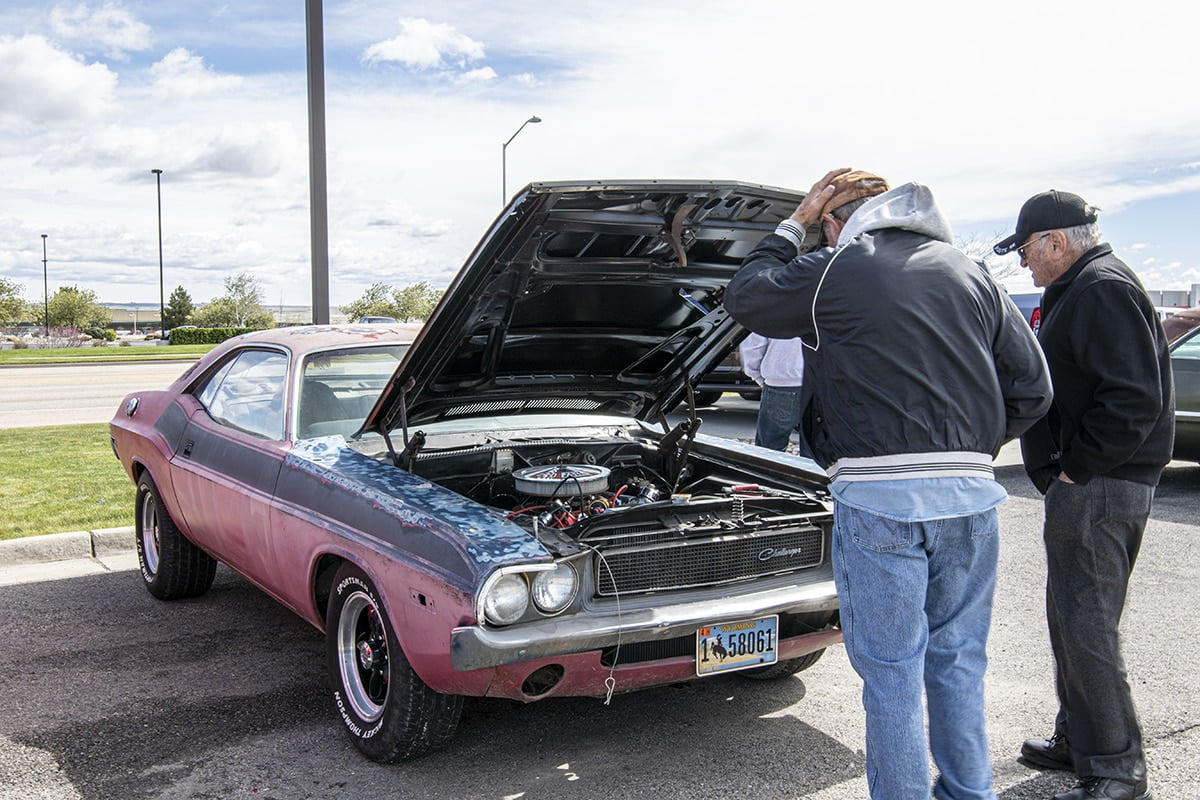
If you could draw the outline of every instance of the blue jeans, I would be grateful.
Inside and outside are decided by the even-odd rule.
[[[799,437],[799,455],[812,458],[812,454],[807,444],[801,426],[803,412],[802,397],[802,387],[775,387],[764,385],[761,392],[755,438],[755,445],[786,452],[792,432],[796,432]]]
[[[972,515],[919,522],[899,522],[835,502],[833,560],[845,645],[851,664],[863,681],[863,703],[866,714],[866,770],[871,799],[878,800],[927,800],[931,796],[922,694],[927,698],[929,718],[929,748],[940,773],[932,794],[941,800],[995,800],[984,710],[984,675],[987,662],[986,649],[998,561],[998,515],[995,509]]]

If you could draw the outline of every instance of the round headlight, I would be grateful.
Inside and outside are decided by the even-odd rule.
[[[553,570],[537,572],[533,578],[531,592],[534,604],[543,614],[557,614],[564,610],[574,598],[578,588],[578,576],[574,568],[569,563],[558,563]]]
[[[520,619],[528,608],[529,602],[529,593],[525,578],[518,574],[507,574],[498,579],[489,587],[483,603],[483,610],[486,621],[498,625],[508,625]]]

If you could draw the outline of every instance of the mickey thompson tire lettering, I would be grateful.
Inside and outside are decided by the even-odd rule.
[[[404,655],[391,620],[376,588],[364,572],[349,562],[340,567],[333,581],[334,588],[326,615],[326,647],[334,707],[347,735],[359,750],[370,759],[384,763],[411,759],[442,747],[453,737],[462,711],[462,697],[437,693],[419,679]]]

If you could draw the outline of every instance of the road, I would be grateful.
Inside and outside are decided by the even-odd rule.
[[[169,361],[128,363],[114,362],[94,364],[0,367],[0,428],[7,428],[104,422],[111,419],[125,395],[135,390],[164,388],[180,376],[192,362]]]

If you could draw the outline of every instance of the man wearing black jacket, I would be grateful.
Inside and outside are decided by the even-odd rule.
[[[1078,786],[1054,800],[1150,800],[1139,725],[1119,645],[1118,630],[1130,576],[1148,519],[1154,490],[1173,448],[1174,404],[1172,377],[1165,335],[1153,305],[1135,274],[1100,241],[1096,209],[1074,194],[1051,190],[1031,197],[1021,209],[1015,233],[994,246],[997,253],[1017,251],[1044,293],[1038,334],[1055,388],[1051,412],[1020,438],[1027,473],[1045,497],[1044,539],[1047,556],[1047,618],[1056,667],[1056,687],[1060,705],[1051,738],[1027,740],[1021,749],[1022,760],[1039,767],[1076,771]]]
[[[929,798],[929,752],[940,770],[931,794],[939,800],[995,800],[984,704],[986,650],[999,550],[998,506],[1008,496],[993,475],[992,459],[1002,446],[1044,416],[1050,405],[1051,385],[1039,344],[1014,304],[981,267],[952,245],[952,230],[927,187],[912,182],[892,189],[881,176],[838,168],[819,180],[791,216],[754,248],[725,291],[725,308],[747,328],[770,338],[802,338],[812,399],[805,434],[817,462],[828,471],[834,503],[832,558],[846,652],[863,681],[867,781],[871,798]],[[820,225],[828,247],[803,253],[810,230]]]

